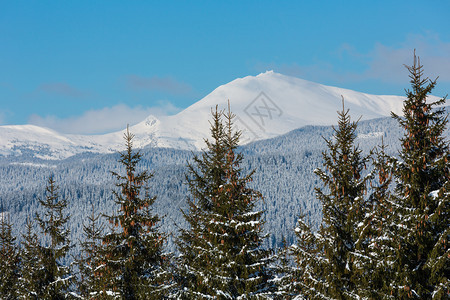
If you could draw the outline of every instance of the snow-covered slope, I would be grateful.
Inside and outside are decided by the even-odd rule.
[[[136,135],[135,146],[139,147],[150,146],[195,150],[204,147],[204,139],[209,136],[209,121],[211,114],[211,109],[218,105],[220,109],[226,109],[229,99],[232,111],[237,115],[236,126],[243,131],[242,143],[274,137],[305,125],[333,125],[337,119],[336,111],[342,109],[341,94],[345,99],[345,106],[351,110],[351,115],[355,118],[369,119],[389,115],[391,111],[401,113],[403,96],[376,96],[340,88],[327,86],[269,71],[258,75],[241,78],[219,87],[202,99],[176,115],[159,117],[150,116],[129,129]],[[121,150],[123,146],[123,131],[102,135],[86,136],[62,134],[51,130],[29,125],[19,126],[0,126],[0,155],[16,155],[27,154],[42,158],[61,159],[86,151],[105,153]]]
[[[342,109],[341,94],[345,99],[346,107],[351,108],[351,114],[356,118],[369,119],[389,115],[391,111],[401,113],[403,97],[395,96],[378,96],[361,93],[350,90],[327,86],[269,71],[256,76],[248,76],[231,82],[218,88],[201,100],[178,114],[161,120],[160,143],[170,145],[169,140],[175,137],[185,137],[198,148],[203,147],[203,140],[198,137],[207,137],[209,133],[209,123],[211,108],[218,104],[220,108],[226,109],[228,99],[231,104],[231,110],[237,115],[236,126],[243,131],[243,143],[274,137],[306,125],[331,125],[336,123],[337,118],[336,111]]]

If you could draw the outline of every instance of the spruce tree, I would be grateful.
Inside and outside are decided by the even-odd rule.
[[[107,217],[111,225],[117,227],[103,237],[104,268],[99,269],[99,274],[105,281],[104,295],[115,295],[123,299],[159,299],[164,296],[168,287],[167,282],[169,275],[165,268],[168,257],[162,253],[166,236],[159,232],[157,225],[160,221],[160,217],[152,212],[152,206],[156,198],[149,195],[147,184],[153,175],[146,171],[138,172],[137,166],[141,159],[141,153],[133,151],[133,141],[134,135],[127,131],[124,135],[126,146],[126,151],[120,154],[120,162],[126,172],[122,175],[112,171],[113,176],[117,179],[119,191],[113,191],[115,198],[115,202],[119,207],[117,213]]]
[[[42,289],[38,295],[39,298],[46,299],[64,299],[69,290],[69,286],[72,279],[70,272],[70,268],[63,263],[71,246],[69,241],[70,231],[66,226],[70,216],[64,215],[64,210],[67,206],[67,201],[64,199],[60,199],[59,188],[55,183],[53,176],[50,176],[47,183],[46,190],[46,196],[45,200],[39,199],[39,202],[44,209],[43,215],[36,214],[36,220],[44,235],[48,237],[47,243],[44,242],[38,246],[38,249],[40,258],[39,262],[41,263],[40,267],[43,271],[41,274]]]
[[[333,139],[327,140],[328,152],[323,152],[323,157],[325,170],[316,168],[315,172],[323,183],[325,188],[316,188],[316,194],[322,205],[323,218],[322,223],[318,232],[313,232],[309,224],[301,217],[295,231],[298,238],[298,244],[292,248],[301,274],[298,283],[300,293],[309,298],[344,299],[358,298],[357,292],[358,286],[354,278],[358,268],[355,264],[355,258],[357,254],[357,247],[360,236],[358,225],[364,221],[366,186],[372,176],[363,174],[368,160],[355,145],[357,122],[351,122],[348,110],[343,107],[342,111],[338,112],[338,127],[334,129]]]
[[[1,202],[0,219],[0,290],[0,295],[2,295],[2,299],[16,299],[18,286],[19,272],[19,252],[16,243],[16,239],[12,234],[12,224],[10,223],[9,214],[6,214],[3,208],[3,202]]]
[[[298,278],[300,278],[301,274],[300,270],[296,264],[296,257],[294,253],[293,249],[297,247],[296,245],[289,246],[285,238],[283,236],[282,241],[282,245],[277,250],[276,256],[274,254],[275,264],[275,269],[277,285],[278,289],[274,294],[274,299],[290,299],[294,298],[299,293],[300,289],[300,285],[298,282]],[[299,216],[299,220],[305,220],[306,215],[302,214]],[[311,226],[307,226],[308,230]]]
[[[354,267],[353,277],[352,279],[356,287],[356,293],[361,297],[371,299],[382,299],[391,298],[390,294],[386,292],[386,287],[389,286],[389,276],[390,263],[393,259],[392,252],[392,244],[388,237],[395,233],[397,229],[386,221],[391,213],[391,192],[393,181],[392,173],[395,168],[395,159],[386,154],[386,146],[382,139],[382,144],[372,151],[372,167],[370,185],[370,192],[364,207],[364,214],[363,219],[357,226],[359,237],[357,241],[353,263]]]
[[[21,251],[21,276],[19,282],[19,299],[39,299],[42,297],[45,284],[44,272],[42,260],[42,256],[40,254],[40,244],[39,239],[35,231],[33,222],[27,218],[26,227],[26,231],[22,236],[23,239]]]
[[[450,271],[450,260],[449,239],[450,235],[449,214],[449,193],[450,183],[449,144],[444,138],[444,133],[447,123],[445,112],[442,106],[446,101],[445,97],[437,101],[429,101],[428,97],[436,84],[436,80],[431,80],[423,76],[423,67],[414,53],[414,61],[412,66],[406,66],[410,74],[411,90],[406,91],[407,98],[404,102],[403,111],[403,117],[393,114],[393,116],[404,130],[398,162],[394,174],[397,183],[392,200],[392,212],[388,223],[396,225],[397,230],[391,237],[395,247],[395,258],[392,262],[392,278],[389,289],[395,298],[408,298],[413,297],[427,299],[448,299],[450,291],[449,277]]]
[[[98,291],[102,291],[102,280],[98,275],[103,266],[102,253],[102,246],[101,242],[103,237],[103,226],[100,222],[101,214],[95,214],[94,206],[92,203],[92,212],[90,216],[88,216],[88,223],[83,225],[84,240],[81,243],[82,250],[81,253],[81,257],[76,261],[80,272],[78,287],[79,290],[84,299],[96,299],[99,295]]]
[[[262,232],[263,228],[262,211],[255,211],[255,204],[263,198],[260,193],[248,186],[251,181],[253,172],[245,175],[240,167],[243,157],[237,150],[241,132],[233,129],[234,116],[230,111],[226,114],[217,109],[212,113],[211,132],[212,140],[206,140],[207,149],[199,156],[194,156],[194,164],[188,164],[187,181],[192,195],[188,200],[189,210],[183,213],[190,228],[182,229],[178,244],[181,254],[180,269],[182,281],[181,285],[182,291],[180,297],[191,299],[230,299],[263,298],[268,296],[274,287],[270,280],[269,260],[270,252],[262,247],[265,236]]]

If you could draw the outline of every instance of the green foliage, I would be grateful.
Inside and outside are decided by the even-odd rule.
[[[19,299],[38,299],[38,295],[42,295],[42,289],[44,286],[43,277],[42,261],[40,253],[40,245],[38,237],[34,230],[34,224],[27,218],[26,231],[23,235],[23,240],[21,252],[21,275],[19,283],[20,286],[19,291]]]
[[[2,299],[15,299],[17,296],[19,273],[19,251],[15,242],[16,238],[12,234],[12,224],[10,223],[9,216],[6,215],[3,209],[3,203],[1,203],[0,218],[0,289],[0,295],[2,295]]]
[[[102,246],[101,242],[103,237],[103,226],[99,223],[101,214],[95,214],[94,205],[92,205],[92,212],[90,216],[88,216],[88,223],[83,225],[84,239],[81,243],[82,250],[80,258],[76,262],[78,266],[80,274],[78,285],[79,292],[86,299],[96,299],[98,295],[97,291],[103,290],[102,282],[104,281],[99,276],[103,261],[101,257]]]
[[[23,237],[23,247],[21,250],[21,276],[19,282],[19,298],[28,299],[65,299],[69,292],[69,286],[72,280],[69,267],[64,265],[64,261],[71,246],[69,239],[70,231],[65,228],[69,218],[63,212],[67,205],[67,201],[59,198],[58,187],[56,186],[52,176],[50,176],[47,183],[45,200],[38,200],[44,209],[44,215],[36,214],[36,220],[47,240],[41,241],[35,231],[33,223],[27,218],[26,231]]]
[[[450,235],[449,212],[450,165],[448,161],[450,157],[449,145],[444,136],[447,120],[442,106],[445,102],[445,98],[434,102],[427,99],[437,82],[423,77],[423,67],[414,55],[414,64],[409,68],[412,90],[408,90],[403,109],[404,117],[393,115],[404,131],[399,158],[389,157],[386,153],[384,144],[373,151],[373,171],[362,180],[361,174],[367,158],[361,158],[358,150],[353,148],[356,124],[350,122],[344,109],[339,115],[339,125],[334,136],[334,141],[327,141],[329,153],[324,153],[324,162],[327,172],[320,170],[315,171],[324,183],[326,191],[317,188],[317,195],[323,206],[323,221],[319,231],[314,233],[304,219],[300,218],[296,231],[299,242],[293,248],[300,274],[297,284],[302,294],[310,298],[355,299],[363,298],[374,299],[407,299],[411,298],[432,299],[447,299],[450,294],[449,276],[450,272],[450,251],[448,247]],[[364,197],[369,181],[371,189],[368,197]]]
[[[43,216],[36,214],[36,220],[44,235],[48,237],[49,242],[38,245],[40,267],[43,271],[41,274],[41,290],[38,296],[43,299],[64,299],[69,287],[70,282],[72,278],[69,267],[64,265],[64,260],[71,246],[69,241],[70,231],[65,227],[70,217],[64,215],[63,211],[67,206],[67,201],[64,199],[59,199],[58,186],[56,186],[52,176],[50,176],[47,183],[46,190],[46,196],[45,200],[40,199],[39,202],[45,211]]]
[[[355,225],[359,235],[353,257],[353,262],[354,270],[352,278],[356,288],[355,293],[360,297],[371,299],[384,299],[392,297],[384,291],[389,285],[387,274],[393,257],[391,252],[392,246],[387,237],[396,232],[397,227],[387,223],[387,219],[391,213],[391,204],[390,200],[391,194],[391,189],[393,180],[392,173],[395,167],[395,159],[387,155],[385,151],[386,147],[382,141],[382,145],[372,150],[372,166],[369,195],[365,202],[364,208],[364,216],[361,222]]]
[[[201,299],[215,297],[219,299],[252,298],[263,298],[268,295],[273,286],[270,282],[269,259],[270,252],[263,249],[262,244],[265,237],[262,233],[263,228],[262,211],[254,211],[255,204],[262,199],[261,193],[247,186],[252,179],[253,171],[244,176],[240,167],[243,157],[236,151],[241,133],[233,130],[233,115],[230,111],[226,114],[217,109],[212,113],[211,132],[212,141],[206,140],[207,150],[202,153],[201,157],[196,156],[193,164],[188,165],[189,171],[187,178],[192,197],[188,199],[189,210],[183,214],[189,225],[189,229],[182,229],[178,244],[181,253],[180,270],[182,297]],[[226,119],[224,124],[222,117]]]
[[[103,266],[98,269],[103,282],[104,289],[98,293],[115,295],[123,299],[160,299],[167,291],[168,285],[166,285],[169,275],[165,268],[168,257],[163,252],[163,245],[166,238],[163,234],[159,233],[157,225],[160,220],[159,216],[153,214],[151,209],[156,197],[149,197],[147,182],[154,176],[146,171],[138,172],[136,168],[141,158],[140,152],[134,152],[132,148],[132,141],[134,137],[128,130],[124,136],[126,144],[126,151],[122,153],[119,161],[125,168],[125,175],[112,172],[118,183],[116,185],[120,191],[114,191],[115,201],[119,208],[116,215],[106,216],[112,226],[112,231],[103,237]]]
[[[390,288],[392,294],[398,298],[404,298],[413,297],[443,299],[449,296],[450,286],[448,275],[450,271],[449,256],[449,201],[448,197],[449,189],[450,165],[448,161],[450,156],[448,143],[443,136],[447,123],[444,109],[439,106],[445,103],[445,98],[435,101],[429,101],[428,97],[436,84],[436,80],[431,80],[423,77],[423,68],[418,58],[414,55],[414,64],[407,68],[410,74],[411,84],[411,90],[406,90],[407,98],[404,103],[403,111],[404,117],[393,115],[405,132],[401,142],[400,158],[394,172],[396,183],[395,192],[392,198],[392,208],[393,212],[390,216],[389,223],[397,225],[397,230],[392,237],[395,250]]]
[[[358,261],[360,233],[358,225],[364,223],[366,207],[365,195],[367,190],[366,186],[371,177],[362,175],[368,160],[355,145],[357,122],[351,122],[348,112],[344,108],[338,114],[338,126],[331,140],[326,140],[329,152],[323,152],[323,156],[325,171],[318,168],[315,172],[324,184],[325,189],[316,188],[316,194],[322,204],[323,218],[321,227],[317,233],[312,232],[309,225],[301,217],[296,230],[298,245],[292,248],[302,275],[298,278],[301,293],[312,298],[346,299],[357,298],[358,285],[356,280],[358,271]]]

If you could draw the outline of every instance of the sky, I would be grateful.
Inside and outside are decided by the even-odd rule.
[[[445,96],[450,90],[450,0],[414,1],[363,1],[150,1],[18,1],[0,1],[0,125],[32,124],[51,128],[64,133],[85,134],[98,134],[118,130],[141,121],[149,115],[173,115],[203,98],[219,86],[238,78],[261,73],[269,70],[320,83],[373,94],[403,95],[409,84],[408,74],[404,66],[412,63],[414,48],[421,59],[426,75],[433,79],[439,76],[434,95]]]

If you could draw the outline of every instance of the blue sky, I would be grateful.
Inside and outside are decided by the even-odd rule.
[[[254,75],[270,70],[325,84],[376,94],[390,94],[403,95],[408,85],[407,73],[402,64],[411,64],[414,47],[425,66],[426,75],[433,78],[440,76],[434,95],[442,96],[450,92],[450,1],[358,1],[17,1],[1,1],[0,9],[0,125],[32,123],[70,133],[103,133],[139,122],[149,114],[173,114],[201,99],[217,87],[239,77]]]

